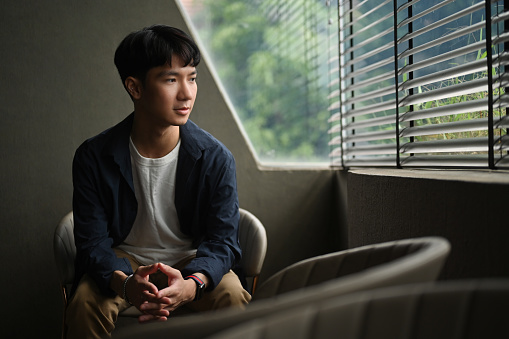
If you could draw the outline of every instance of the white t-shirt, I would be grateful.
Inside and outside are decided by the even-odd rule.
[[[138,202],[138,212],[133,226],[125,241],[118,247],[136,258],[142,264],[147,265],[157,262],[162,262],[170,266],[197,252],[192,246],[192,239],[181,232],[174,201],[175,191],[176,170],[180,143],[168,154],[161,158],[145,158],[139,153],[130,138],[130,148],[135,195]]]

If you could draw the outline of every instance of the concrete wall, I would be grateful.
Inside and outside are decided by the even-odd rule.
[[[58,1],[2,0],[0,8],[0,160],[0,234],[2,241],[0,250],[3,266],[0,282],[2,301],[1,314],[2,336],[6,338],[55,338],[59,337],[62,306],[52,251],[53,230],[60,219],[71,207],[72,187],[71,178],[71,163],[75,148],[85,139],[111,126],[132,111],[131,102],[122,87],[112,61],[115,48],[127,33],[155,23],[169,24],[188,30],[176,4],[172,1],[155,1],[114,0],[106,1],[76,0]],[[238,166],[239,193],[241,205],[255,213],[265,224],[269,238],[269,248],[262,280],[279,269],[300,259],[338,249],[341,243],[334,203],[337,179],[334,172],[327,170],[268,170],[259,168],[205,61],[199,68],[199,95],[192,119],[224,142],[234,153]]]
[[[507,172],[471,171],[380,170],[379,170],[367,169],[351,171],[348,175],[348,246],[353,247],[398,239],[426,236],[441,236],[450,240],[452,250],[441,275],[441,279],[453,279],[495,277],[509,277],[509,224],[507,220],[507,194],[509,190],[509,176]]]

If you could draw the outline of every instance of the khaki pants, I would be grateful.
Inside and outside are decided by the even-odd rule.
[[[71,299],[66,311],[66,320],[67,338],[71,339],[78,338],[101,338],[110,337],[115,325],[119,313],[130,306],[121,296],[111,297],[103,295],[96,284],[89,276],[85,275],[81,280],[75,293]],[[228,307],[244,308],[251,298],[248,292],[244,290],[236,274],[230,270],[223,278],[214,290],[205,292],[200,300],[188,303],[171,313],[170,317],[180,314],[218,309]],[[150,280],[159,288],[167,287],[167,280],[163,273],[151,275]],[[140,265],[135,259],[123,251],[115,250],[118,257],[128,257],[134,272]],[[183,268],[194,257],[190,257],[171,267],[178,269]]]

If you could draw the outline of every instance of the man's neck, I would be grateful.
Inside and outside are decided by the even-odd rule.
[[[156,128],[142,125],[135,119],[131,133],[131,138],[136,148],[141,155],[147,158],[160,158],[170,153],[177,145],[180,137],[180,130],[179,126],[171,126],[164,128]]]

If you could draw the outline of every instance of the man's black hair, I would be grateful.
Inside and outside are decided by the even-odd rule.
[[[152,68],[168,64],[171,68],[171,62],[172,56],[177,56],[182,60],[185,66],[191,66],[196,67],[199,63],[201,58],[199,49],[191,37],[181,30],[176,28],[164,25],[154,25],[132,33],[125,37],[118,47],[115,53],[114,61],[120,75],[122,82],[125,87],[125,80],[130,76],[137,78],[144,84],[147,72]]]

